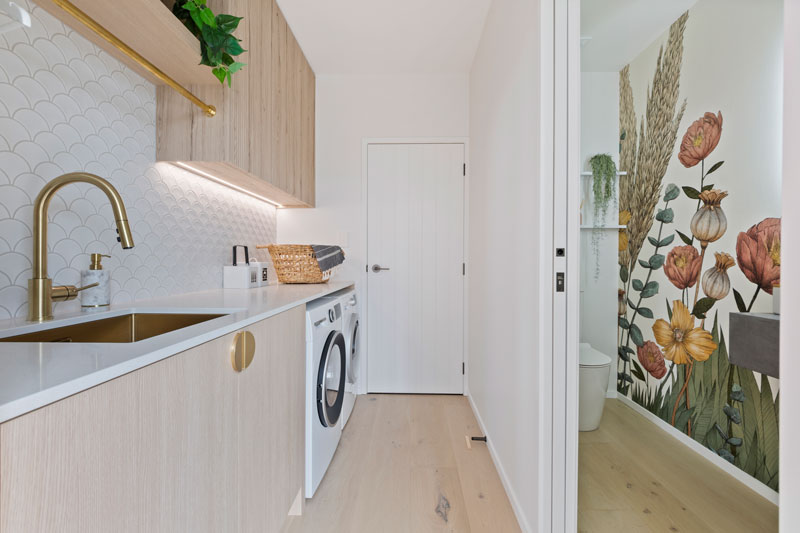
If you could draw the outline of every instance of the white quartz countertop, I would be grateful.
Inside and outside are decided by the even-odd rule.
[[[0,321],[0,338],[131,313],[192,313],[227,314],[222,317],[134,343],[0,343],[0,423],[4,422],[227,334],[290,309],[351,286],[353,282],[333,282],[319,285],[278,285],[255,289],[220,289],[173,296],[111,307],[108,311],[90,314],[72,313],[43,324],[32,324],[22,319]]]

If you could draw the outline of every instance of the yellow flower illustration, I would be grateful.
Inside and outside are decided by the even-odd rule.
[[[717,346],[709,332],[701,328],[694,328],[695,320],[685,305],[680,300],[675,300],[673,304],[673,311],[672,318],[670,323],[662,319],[656,321],[652,328],[656,340],[664,349],[664,356],[676,364],[689,364],[692,360],[701,361],[706,361]]]

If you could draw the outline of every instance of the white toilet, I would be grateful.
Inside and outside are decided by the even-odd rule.
[[[579,431],[592,431],[598,428],[602,417],[605,399],[608,387],[611,358],[595,349],[589,343],[581,343],[579,349]]]

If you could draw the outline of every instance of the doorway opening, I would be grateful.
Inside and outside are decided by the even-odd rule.
[[[760,1],[686,0],[655,6],[650,2],[581,1],[580,32],[580,128],[579,171],[569,178],[579,199],[579,333],[579,380],[578,527],[580,531],[645,530],[692,530],[777,531],[779,476],[779,323],[782,157],[783,3],[778,0]]]

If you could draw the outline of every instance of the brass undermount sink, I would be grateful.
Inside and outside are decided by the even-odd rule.
[[[181,314],[159,313],[132,313],[124,315],[42,330],[10,337],[0,338],[0,342],[45,342],[106,343],[133,343],[204,322],[224,316],[224,314]]]

